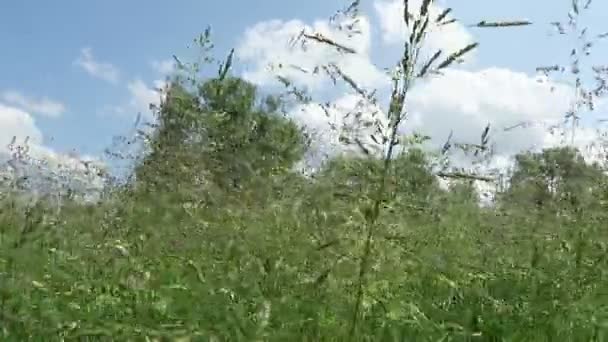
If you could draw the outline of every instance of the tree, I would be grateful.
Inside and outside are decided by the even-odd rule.
[[[202,108],[203,112],[216,113],[222,113],[220,119],[207,123],[206,138],[209,143],[214,143],[216,147],[213,153],[215,166],[221,174],[228,177],[235,186],[247,179],[256,175],[268,176],[290,170],[294,163],[303,158],[306,147],[306,138],[300,128],[292,121],[281,115],[279,110],[281,105],[277,98],[270,96],[265,97],[262,101],[258,101],[259,97],[255,86],[239,78],[230,77],[223,79],[214,79],[203,84],[198,90],[203,103]]]
[[[190,90],[175,81],[169,88],[166,97],[157,112],[158,125],[151,139],[151,153],[146,156],[136,172],[136,177],[143,182],[158,184],[154,179],[160,177],[165,185],[173,186],[174,181],[193,185],[200,183],[202,177],[225,190],[239,188],[255,177],[260,176],[266,177],[290,170],[294,163],[302,158],[306,149],[306,138],[301,129],[293,122],[280,114],[280,103],[276,98],[269,96],[260,100],[255,86],[241,79],[233,77],[211,79]]]
[[[569,147],[548,148],[538,153],[526,152],[516,156],[516,169],[510,180],[510,186],[500,197],[503,205],[522,206],[551,207],[555,209],[578,208],[589,205],[598,190],[598,185],[602,183],[604,175],[598,165],[586,163],[583,157],[576,148]]]
[[[386,188],[381,201],[385,207],[390,208],[402,217],[408,212],[418,212],[422,209],[427,209],[431,205],[431,201],[443,192],[440,188],[436,177],[431,171],[427,157],[423,151],[418,148],[410,148],[395,157],[385,178]],[[361,200],[370,200],[374,198],[378,189],[384,160],[352,155],[350,156],[343,156],[330,160],[325,167],[316,176],[317,184],[326,191],[333,192],[337,201],[344,200],[352,205]]]

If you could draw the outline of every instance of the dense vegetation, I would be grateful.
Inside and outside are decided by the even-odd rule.
[[[2,192],[0,212],[0,323],[2,340],[294,341],[357,340],[386,341],[604,341],[608,332],[608,284],[604,275],[608,270],[608,178],[601,165],[585,163],[577,149],[566,146],[519,154],[508,186],[498,190],[493,205],[480,207],[475,185],[482,177],[452,173],[449,187],[442,187],[434,163],[439,156],[414,141],[383,158],[362,153],[338,155],[311,175],[302,174],[296,166],[306,155],[311,140],[304,130],[282,113],[287,101],[281,96],[263,96],[255,86],[233,75],[227,62],[216,76],[191,82],[175,76],[157,112],[157,124],[147,137],[148,151],[140,157],[128,183],[111,183],[97,202],[84,203],[68,196],[59,208],[53,200],[24,201],[14,188]]]

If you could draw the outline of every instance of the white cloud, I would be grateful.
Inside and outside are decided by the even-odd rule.
[[[349,37],[347,32],[338,30],[333,25],[329,25],[326,20],[317,20],[310,24],[296,19],[288,21],[276,20],[261,22],[247,29],[237,49],[237,57],[253,67],[243,73],[243,77],[256,84],[266,86],[274,82],[277,74],[284,76],[300,85],[304,85],[318,93],[327,93],[328,79],[309,73],[303,73],[295,68],[288,68],[291,64],[311,71],[317,66],[333,62],[358,83],[364,87],[377,88],[386,95],[386,87],[390,85],[388,76],[372,63],[370,53],[372,34],[368,17],[359,15],[357,24],[360,34]],[[390,45],[400,45],[408,31],[402,22],[403,4],[402,0],[376,0],[374,4],[376,12],[379,18],[384,42]],[[318,139],[316,146],[328,144],[332,147],[319,147],[325,154],[329,150],[336,149],[338,134],[322,127],[328,125],[324,111],[317,105],[309,105],[296,107],[291,113],[298,121],[324,136]],[[447,47],[448,52],[460,49],[474,40],[472,36],[461,24],[453,24],[440,28],[432,26],[432,31],[427,38],[427,48]],[[319,33],[356,50],[357,54],[340,54],[334,48],[311,42],[304,51],[298,46],[290,46],[289,42],[302,31],[309,33]],[[345,108],[355,106],[357,96],[341,94],[334,104],[343,109],[332,109],[332,115],[345,112]],[[284,69],[270,71],[267,66],[272,63],[284,65]],[[443,9],[433,5],[431,14],[436,15]],[[412,7],[420,6],[420,0],[412,2]],[[442,102],[441,95],[434,94],[437,102]],[[380,98],[381,103],[388,103],[387,98]],[[441,119],[433,124],[442,124]],[[447,97],[450,92],[444,92]]]
[[[357,95],[347,94],[332,102],[331,106],[325,110],[318,105],[314,104],[299,105],[290,112],[290,116],[307,130],[313,136],[311,149],[307,158],[307,167],[318,167],[320,162],[325,158],[335,156],[342,153],[359,153],[363,150],[355,144],[345,144],[339,140],[343,134],[352,140],[356,137],[370,153],[377,154],[382,151],[381,147],[371,139],[370,135],[375,134],[377,126],[367,126],[363,123],[379,120],[386,127],[382,109]]]
[[[27,97],[19,92],[11,90],[0,93],[0,98],[9,104],[22,108],[23,110],[44,115],[51,117],[57,117],[64,113],[66,109],[62,103],[52,100],[46,97],[38,98]]]
[[[461,167],[482,175],[495,170],[507,176],[514,166],[514,154],[526,151],[538,151],[544,148],[562,146],[571,144],[569,127],[550,127],[562,124],[564,115],[570,106],[573,95],[573,89],[567,85],[548,82],[544,83],[537,82],[537,78],[507,69],[494,67],[476,71],[448,70],[443,77],[436,77],[419,84],[412,91],[408,99],[410,107],[409,119],[404,126],[406,131],[416,130],[431,136],[433,144],[437,146],[445,141],[452,129],[455,142],[480,143],[482,131],[487,124],[491,124],[490,143],[494,145],[494,156],[487,161],[476,165],[471,164],[472,158],[466,158],[458,152],[452,159],[453,166]],[[601,128],[586,126],[577,127],[573,145],[579,149],[587,162],[606,162],[606,139],[602,137]],[[495,188],[494,184],[483,182],[475,182],[478,190],[492,197]],[[504,131],[504,127],[512,127],[522,122],[529,123],[508,131]]]
[[[549,82],[539,83],[537,77],[505,68],[492,67],[480,70],[448,69],[443,76],[435,76],[415,84],[408,97],[408,119],[403,126],[405,131],[419,131],[432,137],[436,146],[443,143],[452,129],[457,142],[480,143],[482,130],[489,122],[491,126],[491,142],[496,145],[496,155],[485,168],[505,169],[512,165],[511,156],[524,150],[554,146],[560,143],[556,135],[548,132],[548,125],[560,123],[570,104],[573,92],[569,86]],[[237,50],[237,56],[252,67],[242,75],[250,81],[265,86],[274,81],[275,72],[268,72],[268,63],[294,64],[309,70],[320,64],[335,62],[357,81],[369,87],[388,85],[388,78],[371,62],[370,51],[372,37],[368,17],[360,16],[361,33],[348,40],[344,32],[336,31],[322,19],[309,24],[296,20],[285,21],[275,20],[259,23],[247,29]],[[292,117],[316,133],[313,149],[312,163],[318,162],[318,157],[346,151],[338,142],[338,133],[329,129],[331,121],[339,125],[346,123],[340,119],[346,108],[355,106],[358,96],[342,94],[333,102],[338,106],[330,111],[330,120],[318,105],[300,105],[291,112]],[[403,22],[403,0],[375,0],[374,7],[379,21],[383,42],[391,48],[400,47],[409,30]],[[424,46],[426,53],[432,53],[441,48],[446,55],[474,42],[474,37],[463,24],[454,23],[443,27],[432,26]],[[311,43],[306,51],[288,46],[289,41],[303,30],[308,33],[319,32],[357,50],[357,55],[341,55],[326,47]],[[327,94],[326,83],[317,76],[286,68],[279,73],[322,94]],[[575,144],[580,147],[587,145],[598,135],[587,128],[580,128]],[[507,132],[503,129],[521,122],[537,122],[531,126]],[[436,17],[444,9],[434,4],[430,7],[431,17]],[[380,88],[380,103],[387,105],[389,93]],[[420,8],[420,0],[410,0],[411,8]],[[469,54],[468,62],[476,55]]]
[[[370,61],[371,32],[369,20],[362,15],[358,20],[357,27],[361,33],[348,37],[348,32],[339,30],[331,26],[324,20],[318,20],[309,25],[299,20],[292,20],[288,21],[276,20],[261,22],[247,29],[236,51],[237,57],[246,63],[250,64],[253,68],[243,74],[244,78],[259,85],[268,85],[275,81],[275,75],[280,75],[286,77],[299,84],[304,85],[316,90],[327,83],[327,79],[311,73],[317,66],[333,63],[340,67],[343,72],[363,86],[373,88],[384,85],[388,82],[388,77]],[[293,46],[290,42],[303,30],[309,34],[320,33],[355,50],[356,54],[340,54],[336,49],[323,44],[310,42],[304,52],[299,45]],[[285,67],[281,70],[269,71],[267,66],[271,63],[275,65],[281,64]],[[306,73],[292,67],[294,65],[310,72]]]
[[[162,92],[158,90],[164,89],[166,82],[159,80],[154,81],[154,87],[149,87],[145,82],[140,79],[133,80],[127,85],[131,98],[129,106],[145,117],[150,118],[152,114],[150,107],[152,105],[159,106],[162,99]]]
[[[489,122],[492,129],[490,135],[496,154],[488,163],[477,166],[477,170],[483,173],[493,169],[506,170],[513,166],[512,156],[526,150],[558,146],[562,143],[558,129],[552,133],[546,127],[561,123],[573,93],[571,88],[562,84],[539,83],[536,78],[523,73],[501,68],[488,68],[479,71],[449,70],[442,76],[431,78],[413,88],[408,98],[409,110],[408,118],[402,127],[404,132],[416,131],[431,136],[431,144],[438,148],[453,129],[453,141],[465,143],[480,143],[482,131]],[[358,150],[353,146],[347,148],[338,142],[341,129],[346,125],[354,125],[352,113],[348,119],[344,119],[344,113],[362,111],[364,118],[369,118],[371,112],[378,112],[382,118],[382,108],[369,105],[358,106],[359,97],[355,95],[344,95],[333,102],[335,106],[329,110],[329,116],[317,105],[300,105],[290,113],[291,117],[315,133],[312,149],[308,162],[309,166],[318,166],[320,161],[328,156]],[[589,127],[582,127],[577,130],[574,144],[582,151],[587,160],[600,160],[606,149],[598,144],[599,133]],[[372,129],[358,130],[358,136],[362,137],[366,146],[373,145],[369,137]],[[470,167],[471,160],[456,154],[454,161],[456,166]],[[521,122],[536,123],[522,128],[504,131],[504,127],[511,127]],[[332,122],[339,129],[335,130],[330,129]]]
[[[523,129],[515,129],[504,133],[504,128],[523,122],[531,122],[557,124],[563,117],[570,104],[572,91],[568,86],[537,82],[536,78],[528,76],[524,73],[502,68],[488,68],[479,71],[449,70],[442,76],[432,78],[414,87],[408,99],[410,106],[410,120],[405,124],[407,128],[418,129],[440,141],[448,136],[450,130],[454,130],[454,137],[466,142],[479,143],[481,132],[489,122],[492,128],[492,139],[497,145],[498,153],[513,153],[533,147],[543,147],[547,145],[547,127],[542,125],[533,125]]]
[[[159,106],[165,94],[167,82],[162,80],[154,80],[152,86],[140,79],[136,78],[126,84],[126,89],[128,93],[129,97],[128,101],[119,105],[107,105],[100,108],[97,112],[99,116],[126,118],[130,119],[141,113],[142,120],[149,121],[153,119],[153,112],[150,107],[152,106]]]
[[[80,158],[57,152],[43,145],[43,134],[36,125],[35,121],[31,114],[21,109],[0,103],[0,181],[7,181],[23,175],[36,176],[31,177],[31,181],[37,184],[35,190],[39,192],[44,189],[49,190],[53,187],[61,184],[61,176],[68,176],[71,184],[91,190],[100,190],[103,186],[103,178],[96,172],[88,172],[85,164],[89,164],[92,171],[103,170],[107,167],[101,161],[87,156]],[[15,147],[27,147],[28,152],[22,162],[6,164],[11,154],[15,152]],[[8,145],[13,143],[13,138],[15,139],[12,147]],[[4,190],[0,187],[0,192]]]
[[[108,171],[107,165],[99,159],[88,156],[79,156],[68,153],[59,153],[45,146],[37,144],[24,144],[18,140],[17,145],[29,147],[26,156],[10,162],[4,170],[0,169],[3,180],[13,184],[21,182],[20,193],[34,199],[43,194],[52,195],[66,194],[69,188],[77,198],[85,200],[94,200],[105,187]],[[0,186],[0,191],[4,190]]]
[[[171,59],[166,59],[168,60],[159,60],[161,61],[155,60],[150,63],[150,64],[153,69],[160,74],[165,75],[172,73],[175,70],[176,66],[175,61]]]
[[[411,91],[407,100],[409,110],[407,119],[402,125],[402,132],[416,131],[433,137],[431,143],[437,146],[443,143],[452,130],[454,141],[466,143],[480,143],[481,134],[487,123],[491,125],[491,142],[496,145],[495,151],[500,158],[506,158],[523,150],[553,146],[559,143],[555,135],[551,135],[547,130],[548,125],[560,123],[570,104],[572,90],[564,85],[537,82],[536,78],[523,73],[501,68],[489,68],[477,71],[470,71],[453,69],[445,72],[443,76],[434,77],[417,84]],[[330,111],[330,119],[318,105],[300,105],[291,112],[291,116],[320,135],[315,143],[324,153],[333,154],[327,150],[344,150],[337,145],[338,134],[329,129],[332,122],[339,127],[345,124],[353,125],[352,114],[349,120],[344,120],[343,115],[357,107],[358,96],[352,95],[345,95],[334,101],[335,106]],[[577,146],[590,141],[590,135],[581,131],[577,136]],[[367,116],[374,111],[382,113],[383,108],[369,106],[360,108]],[[506,127],[513,126],[522,122],[537,123],[524,128],[505,131]],[[382,104],[387,102],[385,98],[381,98]],[[363,136],[370,136],[367,131]]]
[[[82,49],[79,57],[75,60],[75,64],[79,66],[92,76],[106,81],[112,83],[117,83],[120,77],[119,70],[113,65],[109,63],[97,61],[93,55],[92,49],[88,47]]]
[[[28,136],[31,142],[38,143],[42,142],[42,134],[36,125],[34,118],[28,113],[20,109],[0,103],[0,153],[5,153],[8,151],[7,146],[15,136],[19,140],[25,140]]]
[[[469,44],[474,42],[474,38],[467,28],[461,24],[457,22],[446,25],[438,26],[433,19],[428,28],[428,33],[424,40],[424,50],[423,55],[432,54],[439,49],[443,50],[446,56],[461,49]],[[403,20],[404,4],[403,0],[375,0],[374,6],[382,32],[382,37],[385,44],[402,46],[403,42],[409,35],[410,30],[405,24]],[[445,9],[435,3],[431,3],[429,10],[432,19],[436,18]],[[413,0],[409,2],[410,13],[417,14],[421,5],[421,0]],[[474,57],[474,51],[465,56],[465,61]]]

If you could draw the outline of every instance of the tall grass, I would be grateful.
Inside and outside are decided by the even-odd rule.
[[[608,179],[600,166],[586,164],[575,149],[562,148],[520,155],[510,186],[498,193],[495,205],[481,208],[473,182],[493,180],[486,176],[433,168],[433,161],[442,153],[430,154],[419,147],[425,136],[403,137],[399,130],[407,121],[407,95],[416,80],[442,71],[479,46],[474,43],[446,56],[440,49],[422,61],[418,56],[430,22],[453,24],[449,9],[435,17],[428,8],[434,1],[424,0],[416,8],[405,0],[404,22],[411,28],[403,53],[392,73],[393,86],[385,118],[381,112],[367,116],[378,148],[372,149],[355,134],[343,137],[362,153],[333,158],[310,178],[295,171],[292,164],[306,146],[306,138],[277,115],[280,105],[269,100],[253,105],[254,90],[230,75],[232,51],[211,83],[196,78],[200,64],[186,65],[174,84],[181,85],[157,109],[159,123],[152,132],[144,132],[150,153],[138,159],[133,178],[126,184],[107,181],[108,187],[94,202],[84,203],[76,196],[64,196],[58,208],[54,197],[31,200],[23,195],[28,189],[14,183],[4,186],[0,205],[0,333],[5,341],[43,340],[250,341],[605,341],[608,330],[607,235],[605,231]],[[373,90],[364,89],[334,64],[321,68],[368,102],[376,101]],[[296,39],[327,45],[344,53],[356,53],[347,44],[313,32],[304,32]],[[490,137],[488,125],[479,144],[452,144],[485,154]],[[529,25],[526,21],[491,22],[483,19],[475,26],[485,28]],[[313,99],[282,78],[298,101]],[[346,18],[356,19],[358,1],[339,13]],[[208,31],[199,38],[205,52],[210,43]],[[440,186],[439,177],[453,180],[448,190]],[[246,94],[229,102],[223,95]],[[72,184],[56,180],[66,190]]]

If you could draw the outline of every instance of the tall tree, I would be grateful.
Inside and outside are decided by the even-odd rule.
[[[211,79],[190,90],[175,81],[169,89],[165,100],[157,111],[158,121],[157,128],[151,139],[151,152],[143,161],[136,173],[138,179],[157,182],[161,180],[167,184],[177,181],[191,183],[204,178],[225,189],[233,189],[241,186],[253,177],[268,176],[289,170],[294,163],[303,157],[306,147],[306,139],[301,130],[296,124],[280,114],[280,102],[270,95],[260,100],[255,86],[241,79],[233,77]]]

